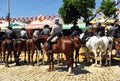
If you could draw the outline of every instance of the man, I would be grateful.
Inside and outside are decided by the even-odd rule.
[[[49,25],[45,25],[43,30],[41,32],[42,35],[50,35],[50,32]]]
[[[72,34],[70,36],[72,37],[77,36],[82,33],[82,30],[78,27],[76,22],[73,22],[73,26],[71,28]]]
[[[62,24],[59,24],[59,19],[55,19],[55,23],[54,26],[53,26],[51,31],[50,34],[49,38],[47,39],[48,45],[48,52],[51,53],[52,52],[51,45],[51,41],[54,37],[58,37],[58,38],[62,36]]]
[[[11,39],[10,40],[18,38],[17,37],[15,31],[13,31],[12,27],[8,27],[8,30],[6,31],[7,39]]]
[[[105,36],[105,28],[101,26],[101,23],[98,23],[97,30],[97,35],[101,37],[104,36]]]
[[[22,29],[20,33],[20,37],[24,39],[28,39],[28,35],[26,30],[24,29],[26,28],[22,28]]]
[[[84,35],[82,39],[83,47],[86,43],[86,42],[89,38],[90,37],[94,35],[93,30],[92,32],[93,26],[94,25],[89,24],[91,25],[87,26],[86,31],[85,29]]]
[[[40,34],[39,30],[40,29],[36,28],[33,33],[34,38],[35,37],[38,37]]]

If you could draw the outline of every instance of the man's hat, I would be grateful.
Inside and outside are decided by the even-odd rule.
[[[56,17],[55,22],[59,22],[59,19],[57,18]]]

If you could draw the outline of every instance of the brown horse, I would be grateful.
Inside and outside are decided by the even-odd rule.
[[[3,60],[5,63],[5,67],[9,67],[8,63],[8,59],[11,54],[12,54],[13,46],[13,40],[6,39],[2,42],[2,46],[3,50],[2,48],[3,52]],[[6,52],[7,52],[7,53],[6,54]]]
[[[82,43],[79,37],[78,36],[74,36],[73,38],[75,49],[74,47],[75,55],[75,65],[77,68],[77,63],[79,63],[79,51],[81,47]]]
[[[19,39],[15,39],[17,40],[13,42],[15,43],[15,42],[17,43],[13,45],[14,50],[13,48],[15,63],[16,61],[16,65],[20,65],[19,62],[19,57],[22,51],[25,53],[26,56],[26,40],[21,38],[17,38]],[[23,60],[26,61],[26,59]]]
[[[118,53],[120,53],[120,36],[119,38],[115,38],[113,44],[116,50],[118,50]]]
[[[65,56],[67,61],[68,61],[69,71],[69,73],[72,73],[73,69],[73,65],[74,61],[73,56],[74,48],[74,44],[70,37],[69,37],[63,36],[65,37],[61,37],[58,41],[57,43],[52,45],[52,49],[53,53],[49,53],[47,52],[48,50],[47,45],[47,41],[44,45],[44,46],[48,59],[49,66],[48,71],[50,71],[54,70],[53,54],[54,53],[59,54],[60,53],[64,53]]]

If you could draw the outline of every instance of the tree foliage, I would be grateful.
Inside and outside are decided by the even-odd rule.
[[[62,17],[65,24],[68,24],[73,22],[77,22],[77,20],[81,17],[83,17],[85,22],[88,23],[90,19],[90,18],[92,15],[92,9],[96,8],[95,7],[95,0],[63,0],[63,4],[60,8],[58,12]]]
[[[117,11],[116,6],[116,4],[114,0],[103,0],[100,7],[100,11],[103,12],[106,17],[111,17],[111,16],[116,14],[116,9]]]

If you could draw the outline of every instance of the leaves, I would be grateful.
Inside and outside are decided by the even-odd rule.
[[[77,22],[77,20],[81,17],[83,17],[87,23],[89,21],[89,17],[92,15],[92,11],[90,9],[96,8],[95,7],[95,0],[63,0],[63,4],[60,8],[58,12],[60,14],[61,14],[62,17],[65,24],[68,24],[74,22],[72,21]]]

